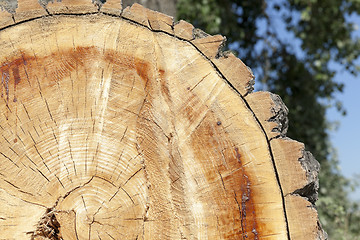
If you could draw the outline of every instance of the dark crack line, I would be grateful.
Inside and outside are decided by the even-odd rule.
[[[124,188],[120,187],[120,188],[124,193],[125,191],[125,193],[130,199],[135,206],[135,203],[129,194]]]
[[[59,178],[56,174],[54,174],[58,181],[61,185],[63,188],[64,190],[65,188],[65,187]]]
[[[24,103],[22,103],[23,106],[25,110],[26,114],[30,121],[32,121],[32,120],[27,109],[26,108]]]
[[[56,122],[53,118],[52,114],[49,107],[47,100],[44,98],[45,103],[50,117],[55,124],[56,124]]]
[[[127,183],[128,182],[138,173],[142,170],[143,170],[143,167],[142,167],[138,170],[128,178],[122,186],[125,186]]]
[[[76,220],[74,222],[74,228],[76,239],[77,240],[79,240],[77,229],[76,221],[77,222]],[[76,219],[77,215],[76,217],[76,211],[74,211],[75,217],[75,219]]]
[[[51,181],[43,174],[45,173],[42,173],[38,168],[37,171],[49,182]]]
[[[220,177],[222,184],[223,187],[226,192],[226,189],[223,178],[220,172],[218,170],[218,173]]]
[[[204,79],[212,73],[209,73],[206,75],[198,82],[189,90],[192,91],[202,82],[203,82]]]
[[[56,202],[54,206],[54,208],[56,207],[58,203],[61,198],[64,199],[70,195],[70,194],[78,189],[79,189],[87,185],[93,180],[95,176],[92,176],[88,181],[81,185],[74,188],[69,191],[64,195],[59,197]]]
[[[7,159],[18,168],[20,168],[12,159],[4,154],[5,153],[0,152],[1,155]]]
[[[83,195],[81,195],[82,201],[86,212],[88,212],[87,209]]]
[[[237,196],[235,192],[234,193],[234,198],[236,203],[238,207],[240,219],[241,220],[241,225],[242,231],[243,233],[245,229],[243,229],[243,224],[242,222],[243,222],[242,218],[243,220],[242,214],[242,210],[240,205],[237,199]]]
[[[111,236],[108,232],[104,232],[112,239],[115,240],[114,236],[113,238],[112,235]]]
[[[72,147],[69,139],[68,138],[68,143],[69,147],[70,155],[73,165],[75,176],[77,176],[77,173],[75,161],[73,157],[72,151]]]
[[[128,183],[126,182],[128,182],[138,173],[145,168],[143,167],[142,167],[138,170],[127,179],[124,184],[120,185],[120,186],[114,194],[109,200],[109,202],[117,195],[120,189],[122,189],[127,195],[128,193],[121,187],[124,186]],[[128,195],[129,197],[132,201],[134,203],[131,197]]]

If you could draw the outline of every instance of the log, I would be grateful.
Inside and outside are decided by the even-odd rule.
[[[18,7],[1,5],[5,11],[0,11],[0,60],[1,82],[0,125],[0,239],[234,239],[325,239],[314,204],[317,198],[319,165],[302,144],[286,137],[287,121],[287,110],[278,96],[267,92],[252,92],[253,76],[246,65],[232,54],[223,53],[219,50],[224,43],[224,37],[208,35],[184,21],[174,23],[172,17],[145,8],[138,4],[122,9],[119,0],[98,1],[82,0],[45,1],[19,0]]]

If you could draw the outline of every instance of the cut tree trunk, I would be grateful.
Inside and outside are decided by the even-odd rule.
[[[278,96],[265,92],[252,93],[253,75],[243,63],[232,54],[219,51],[224,41],[222,36],[210,36],[183,21],[174,24],[171,17],[147,9],[137,4],[122,10],[120,1],[109,0],[105,3],[87,0],[54,2],[31,0],[20,0],[17,8],[0,2],[6,11],[0,11],[0,60],[1,82],[0,123],[0,239],[238,239],[325,239],[314,204],[317,198],[319,164],[304,149],[303,144],[286,138],[287,110]]]

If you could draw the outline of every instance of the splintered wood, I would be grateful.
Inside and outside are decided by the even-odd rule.
[[[216,52],[224,39],[220,36],[194,37],[192,25],[183,21],[174,25],[170,17],[136,5],[121,11],[120,1],[109,1],[103,6],[90,6],[91,0],[56,2],[41,7],[30,0],[29,9],[23,4],[20,13],[0,12],[0,71],[1,75],[0,134],[0,239],[233,239],[314,239],[323,237],[318,225],[317,214],[307,197],[293,192],[309,184],[307,173],[298,160],[302,157],[303,145],[286,143],[291,141],[271,132],[278,124],[267,121],[274,116],[276,104],[268,94],[252,95],[249,90],[253,76],[242,62],[233,56],[225,56]]]

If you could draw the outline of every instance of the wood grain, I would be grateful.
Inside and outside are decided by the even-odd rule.
[[[272,139],[271,130],[276,124],[266,125],[267,118],[271,117],[276,106],[266,94],[252,95],[250,85],[252,74],[243,63],[232,55],[224,56],[218,52],[223,36],[194,37],[192,25],[182,22],[174,25],[172,18],[137,5],[124,9],[120,18],[113,13],[120,11],[118,3],[111,2],[96,6],[86,0],[77,2],[67,1],[46,4],[46,13],[40,18],[36,7],[29,8],[29,22],[9,23],[7,14],[1,11],[0,20],[4,27],[0,31],[0,64],[1,82],[0,127],[0,236],[7,239],[149,239],[305,239],[321,236],[316,211],[306,214],[309,206],[313,206],[301,192],[295,192],[317,179],[315,170],[310,181],[294,151],[300,148],[280,139]],[[304,233],[301,225],[304,221],[308,223]]]

